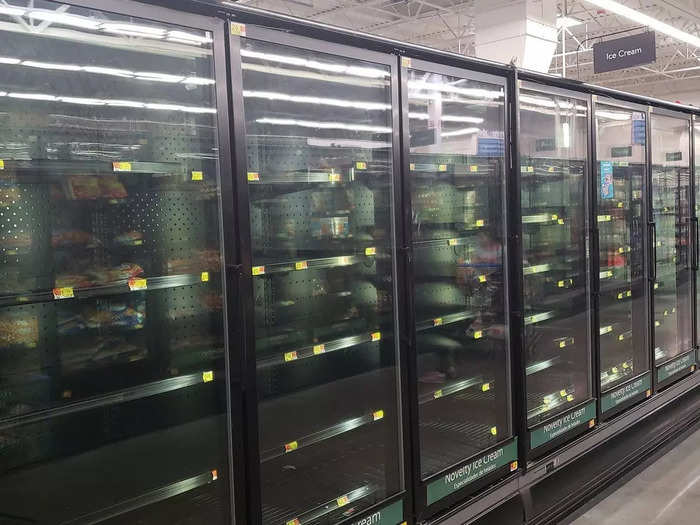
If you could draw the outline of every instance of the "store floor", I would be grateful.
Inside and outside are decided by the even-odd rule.
[[[586,512],[573,522],[573,525],[698,525],[700,521],[700,429],[675,447],[669,452]]]

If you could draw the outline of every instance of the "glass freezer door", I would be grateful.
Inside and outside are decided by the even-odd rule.
[[[524,329],[523,351],[526,370],[527,421],[530,428],[591,398],[591,348],[590,341],[588,259],[586,253],[587,225],[586,192],[588,147],[588,102],[564,95],[521,88],[519,95],[520,127],[519,141],[523,255]]]
[[[418,419],[420,448],[420,475],[424,479],[488,448],[511,435],[508,375],[508,328],[505,315],[504,254],[504,86],[416,69],[406,69],[410,150],[407,176],[411,199],[414,309],[417,370]]]
[[[605,401],[605,393],[630,379],[648,371],[650,363],[647,342],[647,285],[644,271],[645,249],[645,183],[647,175],[646,112],[612,105],[596,104],[595,112],[597,173],[596,181],[597,225],[599,244],[599,320],[598,331],[600,354],[600,386]],[[648,375],[637,389],[642,394],[651,387]],[[602,402],[604,412],[610,403]]]
[[[396,494],[402,487],[398,370],[395,308],[392,134],[393,130],[391,68],[389,57],[371,53],[383,63],[353,58],[355,49],[342,56],[250,38],[255,28],[248,28],[248,38],[240,38],[252,247],[255,349],[257,376],[262,522],[266,524],[333,523]]]
[[[38,0],[0,8],[0,330],[0,520],[4,523],[118,523],[229,523],[227,392],[220,233],[219,142],[213,39],[223,39],[221,22],[183,14],[176,19],[184,26]],[[135,4],[114,2],[114,9],[144,12]],[[172,12],[151,7],[148,16],[172,18]]]
[[[652,113],[651,117],[652,179],[652,249],[651,274],[654,278],[653,289],[654,308],[653,313],[655,362],[659,367],[692,349],[690,245],[690,124],[688,118]]]

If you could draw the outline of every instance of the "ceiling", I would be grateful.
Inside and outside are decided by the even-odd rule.
[[[700,50],[657,32],[657,60],[655,64],[604,74],[594,75],[590,46],[604,36],[628,30],[640,31],[639,24],[600,9],[582,0],[557,0],[557,10],[584,22],[565,31],[566,59],[565,69],[562,57],[562,31],[560,31],[559,46],[551,65],[550,72],[567,76],[617,89],[671,100],[700,105]],[[340,26],[394,39],[452,51],[470,56],[475,56],[475,0],[240,0],[238,3],[283,13],[332,25]],[[700,35],[700,0],[617,0],[623,4],[692,34]],[[493,0],[493,5],[508,5],[511,0]]]

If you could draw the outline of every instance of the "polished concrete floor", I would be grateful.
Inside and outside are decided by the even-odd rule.
[[[662,457],[574,521],[572,525],[700,525],[700,431],[697,431]]]

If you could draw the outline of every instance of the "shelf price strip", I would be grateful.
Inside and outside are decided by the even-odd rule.
[[[53,296],[54,300],[58,300],[72,298],[74,297],[74,291],[73,287],[61,287],[53,289]]]
[[[128,284],[130,291],[136,291],[143,290],[147,289],[147,279],[143,278],[131,278],[128,280]]]
[[[258,367],[261,368],[283,363],[287,363],[303,359],[321,355],[326,353],[361,345],[366,343],[379,342],[383,335],[378,331],[367,334],[346,337],[335,340],[315,344],[285,352],[279,356],[262,360],[258,363]]]

